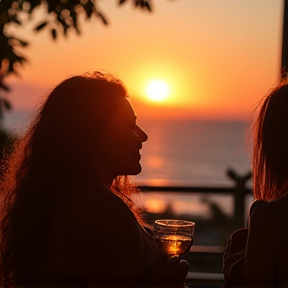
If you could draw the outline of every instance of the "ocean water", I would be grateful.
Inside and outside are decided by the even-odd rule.
[[[162,119],[142,119],[138,121],[140,126],[145,130],[149,138],[147,142],[143,144],[141,164],[142,164],[142,172],[134,178],[137,183],[149,185],[202,186],[232,187],[235,183],[228,177],[226,172],[228,168],[233,170],[240,175],[244,175],[251,170],[250,159],[250,155],[247,147],[249,123],[244,121],[217,121]],[[164,211],[168,206],[177,214],[189,214],[209,218],[210,212],[206,199],[213,201],[229,216],[233,216],[233,197],[226,195],[214,195],[206,196],[194,194],[190,195],[178,193],[150,193],[142,195],[140,201],[147,210],[154,212]],[[246,200],[246,210],[248,210],[252,197],[248,196]],[[250,188],[252,184],[251,180],[247,184]]]
[[[250,170],[250,162],[248,152],[245,146],[247,130],[247,123],[243,121],[217,121],[162,119],[142,119],[139,124],[147,133],[149,138],[147,142],[143,144],[141,163],[143,167],[142,173],[135,178],[140,181],[158,184],[171,183],[176,183],[189,185],[202,184],[222,185],[232,183],[226,175],[226,168],[233,168],[237,173],[242,174]]]
[[[159,119],[139,119],[138,123],[148,135],[149,139],[143,145],[141,162],[142,166],[142,172],[131,179],[137,184],[153,185],[202,186],[231,186],[235,184],[226,174],[228,168],[234,169],[238,174],[243,175],[251,170],[249,152],[245,146],[248,123],[244,121],[230,121]],[[140,203],[148,210],[157,212],[164,210],[169,204],[176,213],[181,213],[209,215],[208,207],[201,195],[191,195],[175,193],[150,193],[141,196]],[[13,132],[19,134],[23,133],[30,121],[31,112],[27,111],[5,113],[4,126]],[[224,212],[230,215],[233,213],[232,208],[233,198],[225,195],[211,196],[220,206]],[[248,207],[251,199],[249,198],[247,204]]]

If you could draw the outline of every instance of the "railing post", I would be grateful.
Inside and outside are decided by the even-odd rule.
[[[252,174],[251,172],[246,173],[243,177],[238,174],[232,169],[228,169],[227,172],[228,177],[235,181],[236,186],[235,184],[234,203],[234,210],[233,227],[234,231],[236,229],[242,228],[246,226],[245,219],[245,197],[247,193],[246,185],[247,181],[251,178]]]

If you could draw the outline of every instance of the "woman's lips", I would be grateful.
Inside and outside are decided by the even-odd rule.
[[[140,161],[141,157],[141,153],[140,150],[136,150],[135,152],[134,150],[134,156],[136,160]]]

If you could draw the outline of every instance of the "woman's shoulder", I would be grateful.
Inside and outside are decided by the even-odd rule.
[[[138,222],[133,213],[121,198],[112,193],[113,195],[101,198],[96,201],[91,201],[91,203],[82,207],[83,208],[77,210],[77,213],[70,215],[70,219],[62,227],[62,231],[63,235],[62,239],[68,235],[68,239],[76,239],[76,235],[82,235],[81,240],[84,235],[89,235],[90,238],[98,238],[102,230],[106,235],[103,239],[108,235],[121,234],[125,234],[124,238],[130,237],[132,235],[140,235],[140,227]]]
[[[55,224],[54,230],[55,234],[54,238],[57,238],[58,245],[62,240],[68,229],[77,227],[76,223],[86,223],[88,225],[97,225],[97,222],[103,221],[103,219],[110,219],[114,214],[114,222],[123,221],[128,218],[133,220],[129,223],[134,222],[133,214],[125,203],[109,189],[101,186],[88,189],[81,190],[77,189],[76,193],[71,193],[71,197],[69,197],[61,207],[61,212],[55,212],[54,222]]]
[[[115,195],[111,197],[102,198],[88,206],[84,209],[72,220],[59,244],[57,252],[57,266],[60,271],[66,275],[70,275],[83,277],[89,281],[100,283],[108,280],[114,284],[114,281],[124,281],[127,273],[131,279],[138,277],[141,271],[143,252],[143,242],[139,224],[133,214],[125,203]],[[113,276],[110,275],[114,265],[112,261],[119,263],[120,267],[117,267],[117,271],[113,271]]]
[[[109,189],[100,183],[96,182],[92,184],[85,184],[81,186],[75,185],[70,193],[69,198],[65,200],[63,207],[65,211],[66,209],[66,214],[72,214],[69,216],[73,218],[92,205],[102,202],[104,200],[106,200],[119,203],[119,198]]]
[[[127,222],[126,226],[131,225],[138,226],[138,222],[133,213],[124,201],[120,197],[115,194],[108,188],[96,182],[94,186],[84,190],[83,193],[79,193],[77,197],[78,201],[73,201],[71,207],[75,207],[75,213],[70,215],[70,226],[73,226],[77,223],[89,223],[92,225],[100,225],[100,223],[109,221],[113,221],[114,225],[116,223]]]
[[[250,226],[254,227],[258,227],[257,231],[262,229],[267,230],[269,226],[269,232],[273,232],[278,233],[277,231],[283,231],[283,227],[288,226],[288,197],[284,197],[273,201],[265,202],[267,201],[254,200],[250,208]]]
[[[252,215],[256,213],[266,213],[270,212],[277,215],[280,213],[283,213],[288,214],[288,195],[281,198],[271,201],[255,200],[251,203],[250,210],[250,215]]]
[[[117,221],[121,220],[122,218],[126,219],[131,217],[136,220],[133,213],[130,209],[124,202],[123,200],[116,195],[112,193],[112,195],[98,199],[99,200],[93,202],[79,213],[78,217],[81,215],[90,214],[94,214],[94,217],[99,216],[99,219],[103,218],[101,217],[106,217],[110,215],[114,215],[113,217],[118,218],[114,220]]]

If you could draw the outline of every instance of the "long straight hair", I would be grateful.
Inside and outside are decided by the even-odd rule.
[[[272,90],[269,94],[262,99],[257,108],[258,114],[253,125],[253,155],[252,159],[253,175],[253,188],[254,198],[269,201],[281,198],[288,194],[287,184],[288,176],[288,85],[284,83],[280,83],[277,87]]]

